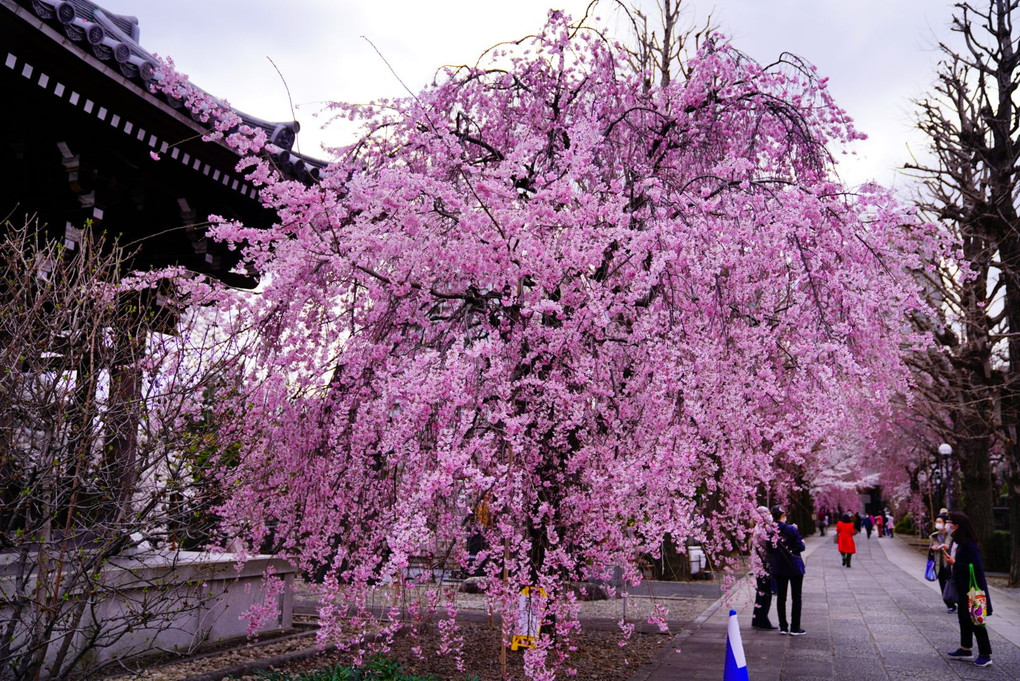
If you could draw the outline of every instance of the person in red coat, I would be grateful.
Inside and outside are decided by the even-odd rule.
[[[856,532],[855,526],[849,513],[844,513],[840,520],[836,526],[836,537],[837,547],[842,556],[842,563],[844,567],[850,568],[852,557],[856,552],[854,536]]]

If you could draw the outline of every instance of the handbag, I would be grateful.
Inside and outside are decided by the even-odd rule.
[[[934,556],[934,551],[929,550],[924,576],[927,581],[936,581],[937,579]]]
[[[942,593],[944,603],[949,607],[957,607],[958,595],[953,576],[950,574]]]
[[[971,563],[969,573],[968,607],[972,623],[976,627],[980,627],[985,626],[987,615],[987,593],[979,587],[975,576],[973,563]]]

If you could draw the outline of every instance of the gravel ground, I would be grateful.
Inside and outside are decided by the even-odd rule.
[[[316,640],[314,630],[272,641],[249,644],[242,643],[237,646],[222,651],[200,654],[177,661],[155,664],[143,664],[137,669],[129,673],[111,672],[102,678],[111,680],[170,681],[185,681],[226,669],[255,664],[261,661],[315,648]]]
[[[571,654],[571,666],[578,670],[575,678],[593,681],[624,681],[668,643],[671,637],[646,624],[647,616],[655,612],[655,604],[668,608],[670,631],[673,635],[698,617],[715,599],[709,598],[661,598],[632,597],[582,603],[582,631],[573,643],[578,649]],[[234,672],[233,679],[253,679],[257,677],[237,670],[249,667],[263,667],[266,661],[275,660],[274,669],[293,673],[349,662],[349,656],[335,651],[317,652],[314,632],[265,643],[245,645],[225,651],[191,658],[178,662],[146,667],[132,674],[108,678],[148,681],[218,681],[225,678],[228,669]],[[483,599],[477,595],[457,594],[457,604],[462,614],[459,624],[463,633],[462,671],[458,670],[454,656],[434,654],[439,640],[434,631],[421,632],[416,638],[406,634],[398,636],[390,655],[401,662],[406,671],[421,675],[432,675],[440,679],[462,679],[477,675],[481,681],[498,681],[501,677],[498,618],[490,628]],[[507,652],[510,679],[523,679],[522,652]],[[621,632],[616,624],[624,616],[639,627],[626,644],[621,646]],[[426,654],[420,659],[411,651],[416,644]]]

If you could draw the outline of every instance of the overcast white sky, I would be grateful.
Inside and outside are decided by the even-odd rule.
[[[142,47],[168,57],[200,87],[250,114],[269,120],[291,120],[287,91],[270,58],[285,78],[303,132],[299,136],[300,151],[317,156],[322,139],[339,144],[337,135],[323,137],[314,114],[324,100],[363,102],[404,93],[403,88],[363,36],[372,41],[404,82],[415,92],[427,83],[440,65],[470,63],[488,46],[535,32],[543,25],[549,7],[561,8],[576,18],[584,14],[588,0],[287,0],[98,0],[107,10],[139,17]],[[947,37],[953,0],[686,0],[691,23],[702,23],[711,11],[715,26],[733,38],[735,46],[762,62],[772,61],[781,51],[792,51],[818,66],[820,73],[830,78],[830,90],[870,139],[856,146],[857,158],[843,162],[840,174],[853,185],[872,179],[887,185],[907,182],[895,172],[908,159],[908,149],[921,154],[924,140],[914,132],[911,99],[922,95],[933,81],[937,41]],[[612,0],[603,0],[599,16],[612,16]],[[655,12],[655,0],[640,0],[637,4]]]

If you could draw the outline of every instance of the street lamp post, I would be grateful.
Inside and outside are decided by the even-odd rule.
[[[951,459],[953,452],[953,448],[947,443],[941,443],[938,448],[938,452],[940,456],[940,469],[942,463],[945,462],[945,473],[943,478],[946,483],[946,508],[952,511],[951,492],[952,486],[951,463]]]

